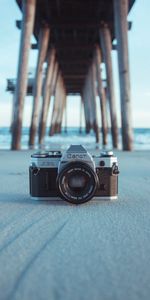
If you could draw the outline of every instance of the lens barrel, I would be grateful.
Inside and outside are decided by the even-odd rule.
[[[88,201],[94,196],[96,188],[97,188],[98,179],[96,174],[92,168],[84,162],[78,162],[73,162],[69,163],[62,169],[58,175],[57,180],[57,182],[58,188],[62,196],[65,200],[74,204],[78,204],[83,203]]]

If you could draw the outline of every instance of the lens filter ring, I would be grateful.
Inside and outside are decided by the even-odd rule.
[[[58,173],[57,182],[58,188],[62,196],[65,200],[74,204],[78,204],[83,203],[88,201],[94,196],[96,188],[97,188],[98,179],[96,174],[92,168],[87,164],[83,162],[72,162],[68,164],[67,165],[67,166],[63,168],[59,174]]]

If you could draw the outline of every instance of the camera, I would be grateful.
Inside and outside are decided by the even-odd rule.
[[[63,199],[74,204],[78,204],[86,202],[93,198],[99,200],[110,200],[117,199],[118,191],[118,176],[119,172],[118,168],[117,157],[113,155],[113,151],[105,151],[98,155],[92,155],[81,145],[72,145],[63,153],[60,151],[54,151],[38,152],[31,155],[31,163],[29,168],[30,188],[30,196],[39,200],[61,200]]]

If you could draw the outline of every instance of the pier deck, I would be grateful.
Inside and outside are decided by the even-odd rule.
[[[117,152],[120,165],[119,190],[119,200],[115,202],[92,202],[79,206],[68,205],[64,202],[37,202],[30,199],[28,192],[28,163],[31,152],[27,151],[18,152],[0,151],[0,164],[1,168],[0,175],[0,299],[23,299],[52,299],[78,300],[115,299],[132,299],[149,299],[150,295],[150,207],[150,153],[145,151],[128,153]]]

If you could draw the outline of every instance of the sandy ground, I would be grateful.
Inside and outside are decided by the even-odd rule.
[[[119,300],[150,299],[150,152],[117,153],[119,160],[121,174],[119,178],[119,200],[114,202],[89,202],[83,205],[75,206],[60,202],[42,202],[32,201],[29,196],[28,185],[28,162],[31,151],[14,152],[6,151],[0,151],[0,299],[36,300],[40,299],[89,300],[100,300],[110,299]]]

